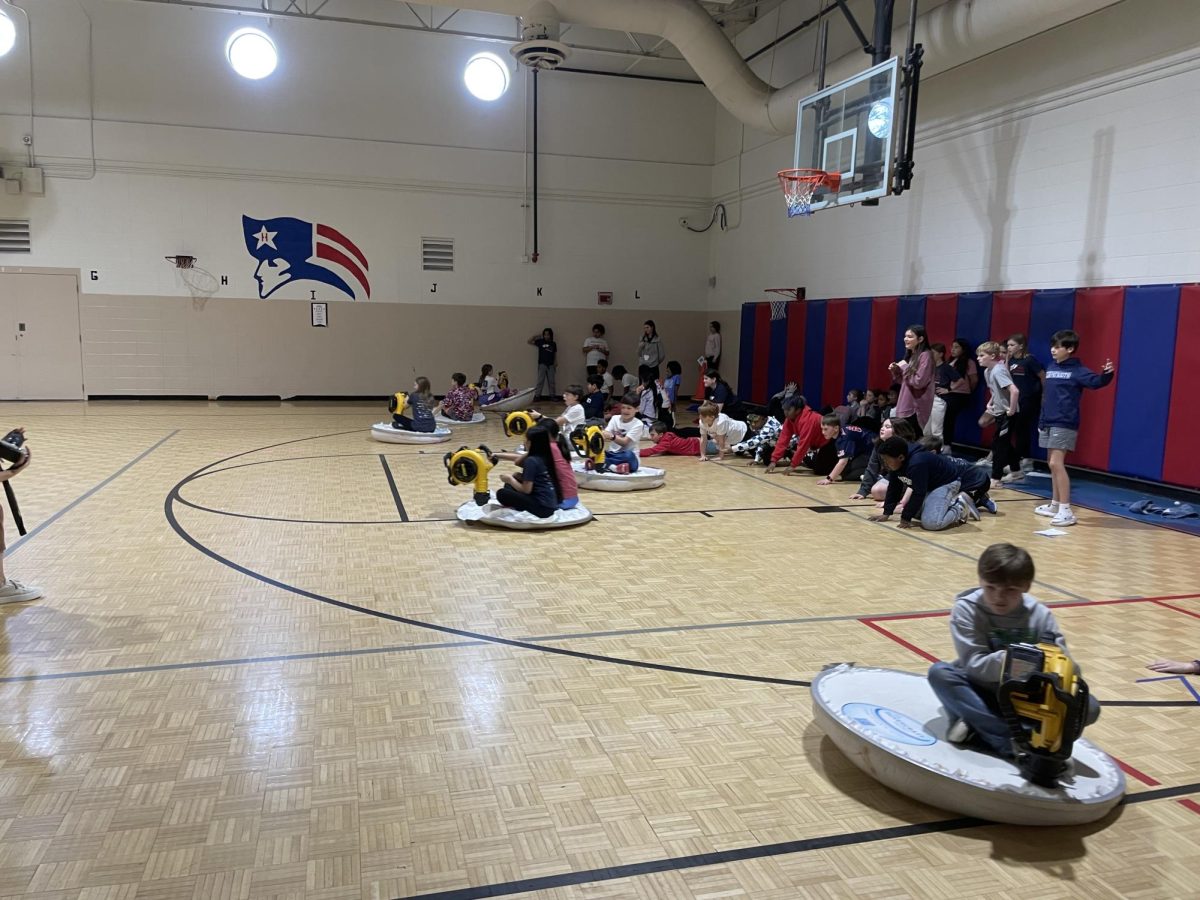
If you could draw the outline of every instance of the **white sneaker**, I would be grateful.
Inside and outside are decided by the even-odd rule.
[[[976,461],[974,465],[980,467],[991,467],[993,456],[989,452],[986,456]]]
[[[946,739],[949,743],[956,744],[963,744],[968,742],[972,736],[972,730],[966,721],[962,719],[953,719],[947,729]]]
[[[1051,526],[1060,527],[1073,526],[1078,522],[1072,511],[1060,511],[1051,521]]]
[[[1025,479],[1025,473],[1020,470],[1004,475],[1001,479],[1002,484],[1009,484],[1023,482]]]
[[[1021,459],[1020,466],[1020,470],[1027,474],[1034,471],[1035,467],[1034,460],[1031,458]]]
[[[1036,507],[1034,511],[1036,515],[1053,518],[1058,515],[1058,509],[1050,504],[1044,504]]]
[[[965,512],[967,518],[973,521],[980,521],[981,517],[976,505],[970,496],[963,491],[958,498]]]
[[[35,600],[43,596],[43,592],[40,588],[26,585],[15,580],[10,579],[0,586],[0,604],[24,602]]]

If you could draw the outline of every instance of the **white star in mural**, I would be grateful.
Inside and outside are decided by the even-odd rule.
[[[259,232],[254,235],[258,242],[256,249],[260,249],[264,246],[268,246],[272,249],[278,249],[274,243],[274,239],[278,232],[269,232],[264,224]]]

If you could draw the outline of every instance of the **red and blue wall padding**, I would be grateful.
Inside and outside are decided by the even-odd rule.
[[[948,345],[959,336],[974,346],[991,339],[1003,343],[1012,332],[1027,334],[1030,352],[1045,364],[1049,359],[1049,341],[1055,331],[1071,328],[1081,335],[1080,359],[1096,372],[1111,357],[1119,373],[1110,387],[1084,393],[1080,439],[1071,463],[1106,472],[1199,489],[1200,414],[1187,410],[1191,402],[1200,403],[1200,285],[1150,285],[898,296],[789,302],[773,321],[769,303],[746,303],[742,307],[738,393],[750,402],[763,403],[787,382],[795,380],[814,407],[841,405],[849,388],[884,388],[892,383],[887,364],[903,356],[903,333],[911,324],[924,324],[932,341]],[[977,423],[985,398],[982,371],[971,414],[961,417],[957,439],[971,444],[983,438]]]

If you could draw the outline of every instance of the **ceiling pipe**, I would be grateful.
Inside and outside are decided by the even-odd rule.
[[[786,135],[795,132],[797,101],[817,90],[815,72],[779,89],[771,87],[754,74],[710,15],[693,0],[552,0],[561,21],[589,27],[656,35],[672,42],[721,105],[748,127],[771,134]],[[923,77],[927,78],[1109,6],[1121,0],[952,0],[918,18],[915,39],[926,48]],[[523,17],[531,11],[532,0],[458,0],[436,4]],[[828,64],[825,83],[833,84],[869,67],[869,59],[860,51],[855,51]],[[907,24],[893,32],[893,47],[905,47]],[[546,0],[539,0],[537,6],[544,11]]]

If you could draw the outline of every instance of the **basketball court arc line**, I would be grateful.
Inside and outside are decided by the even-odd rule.
[[[887,528],[892,532],[927,545],[975,562],[975,558],[971,555],[912,533],[913,529],[905,530],[899,529],[882,522],[870,522],[866,517],[853,512],[857,507],[848,507],[847,511],[853,516],[871,525]],[[726,465],[720,467],[760,482],[770,484],[778,488],[816,502],[818,498],[799,490],[773,480],[758,476],[754,473],[744,471],[744,467]],[[1088,598],[1044,581],[1035,581],[1034,583],[1069,597],[1086,602]]]
[[[750,861],[760,859],[985,827],[1012,828],[973,817],[958,817],[921,823],[731,849],[558,874],[415,895],[422,900],[474,900],[582,885],[660,873]],[[1200,791],[1199,782],[1144,791],[1124,797],[1119,805],[1124,806],[1167,799],[1185,798]],[[1188,798],[1177,801],[1198,810],[1200,806]]]
[[[254,571],[223,556],[194,538],[178,521],[173,508],[179,489],[188,483],[190,475],[175,485],[164,502],[164,513],[170,526],[181,539],[206,556],[235,571],[261,582],[301,597],[350,611],[398,623],[474,640],[590,661],[688,675],[693,675],[773,685],[809,687],[810,681],[699,669],[578,651],[480,633],[396,615],[335,599],[278,580]]]
[[[63,516],[95,494],[149,455],[167,441],[179,433],[181,429],[175,429],[103,480],[54,513],[15,541],[3,553],[5,560],[13,555],[30,540]]]

